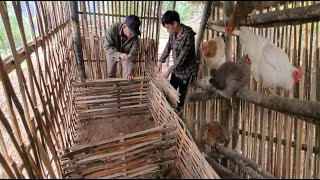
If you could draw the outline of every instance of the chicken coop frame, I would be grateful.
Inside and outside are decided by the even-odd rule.
[[[166,80],[155,78],[152,67],[158,56],[159,33],[162,1],[126,1],[70,2],[14,2],[0,2],[0,12],[11,54],[0,58],[0,76],[5,103],[1,105],[0,112],[1,127],[0,136],[1,151],[0,156],[1,166],[7,178],[64,178],[73,173],[72,177],[89,178],[103,177],[108,178],[134,177],[148,173],[158,173],[167,163],[175,163],[183,177],[194,178],[247,177],[270,178],[320,178],[320,161],[319,157],[320,131],[320,99],[319,2],[289,1],[268,1],[265,8],[252,17],[250,22],[240,21],[239,25],[252,27],[254,33],[267,37],[288,53],[291,63],[295,65],[302,65],[304,75],[299,84],[295,86],[293,96],[281,90],[277,90],[278,96],[268,96],[263,93],[261,86],[252,77],[248,88],[240,90],[230,107],[229,102],[219,96],[215,96],[212,87],[196,82],[190,86],[182,119],[177,115],[171,106],[177,102],[178,95]],[[132,102],[136,108],[143,108],[137,113],[150,113],[155,120],[156,128],[134,134],[123,135],[95,146],[77,147],[74,142],[79,116],[84,120],[93,117],[102,117],[128,115],[131,107],[122,111],[109,111],[105,114],[81,114],[75,99],[90,86],[98,88],[113,84],[117,86],[136,86],[141,86],[141,91],[133,93],[139,94],[140,99]],[[112,22],[121,21],[128,14],[135,14],[142,19],[139,60],[135,67],[135,80],[128,84],[122,80],[109,81],[106,77],[105,55],[103,48],[103,38],[105,30]],[[207,75],[203,68],[202,58],[198,50],[201,42],[224,33],[224,15],[223,2],[202,2],[203,13],[196,43],[196,50],[200,62],[197,80]],[[216,151],[227,158],[218,160],[209,154],[201,154],[203,133],[206,123],[212,121],[220,122],[232,131],[232,139],[228,147],[217,146]],[[228,61],[236,61],[243,52],[240,44],[237,29],[226,41],[226,55]],[[130,153],[142,152],[148,154],[139,161],[120,153],[128,152],[130,148],[135,149]],[[110,163],[106,160],[97,165],[98,160],[93,158],[101,156],[120,161]],[[17,44],[12,27],[13,22],[17,24],[20,37]],[[121,103],[121,94],[117,93],[111,97]],[[100,164],[104,170],[98,172],[89,168],[99,168]],[[144,149],[143,143],[149,144],[151,148]],[[91,171],[89,176],[78,173]],[[169,151],[160,148],[165,144]],[[149,162],[141,166],[135,165],[143,162]],[[25,7],[25,15],[21,12]]]

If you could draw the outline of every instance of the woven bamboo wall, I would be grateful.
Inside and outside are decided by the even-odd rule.
[[[174,150],[177,158],[175,161],[175,166],[178,168],[182,175],[182,178],[193,179],[191,178],[200,179],[213,179],[220,178],[208,163],[203,156],[197,146],[185,124],[182,120],[176,113],[172,107],[173,101],[177,101],[177,91],[173,89],[169,90],[166,83],[158,83],[166,80],[156,76],[153,71],[154,64],[152,62],[148,62],[147,68],[147,73],[150,80],[149,85],[149,89],[148,96],[151,103],[149,103],[149,108],[153,117],[154,117],[156,125],[169,124],[177,126],[176,133],[177,137],[177,144]],[[167,101],[167,97],[172,97],[170,98]]]
[[[72,146],[73,140],[75,112],[72,102],[73,96],[70,90],[70,81],[76,76],[73,46],[72,41],[72,30],[69,6],[67,2],[14,2],[4,1],[0,3],[1,20],[6,30],[0,33],[5,33],[10,45],[11,55],[4,57],[0,57],[1,87],[1,92],[6,101],[1,105],[0,114],[1,123],[0,140],[1,148],[0,159],[2,170],[4,169],[8,178],[61,178],[60,165],[56,149]],[[19,40],[14,40],[15,30],[19,30],[20,36]],[[25,14],[23,14],[21,9],[25,9]]]
[[[0,2],[0,8],[1,18],[10,47],[11,54],[0,58],[0,68],[1,90],[5,103],[1,104],[0,113],[1,126],[0,131],[0,163],[9,178],[62,178],[57,150],[72,146],[75,131],[76,107],[72,102],[73,96],[71,81],[78,76],[75,66],[69,4],[65,2],[35,2],[34,5],[28,2]],[[171,108],[171,102],[162,96],[160,92],[170,92],[166,86],[150,89],[158,100],[165,104],[156,104],[149,107],[158,124],[165,124],[171,115],[176,124],[179,139],[176,154],[180,157],[176,164],[185,177],[216,177],[196,147],[192,146],[192,136],[198,142],[202,136],[205,123],[209,121],[220,121],[230,128],[234,128],[235,136],[239,135],[238,141],[233,140],[239,151],[248,158],[257,162],[278,178],[320,178],[319,140],[320,132],[319,127],[312,124],[248,102],[240,101],[240,106],[232,110],[223,99],[187,103],[185,110],[186,122],[189,132]],[[158,12],[161,7],[161,2],[118,1],[114,2],[94,2],[94,11],[90,12],[90,2],[80,3],[81,25],[85,61],[88,79],[96,79],[105,78],[105,70],[104,55],[101,41],[106,28],[111,22],[122,21],[127,14],[136,14],[143,19],[142,29],[152,28],[141,36],[141,45],[140,59],[141,63],[137,63],[135,76],[143,76],[145,66],[143,60],[148,59],[156,59],[159,30]],[[294,65],[303,65],[304,76],[295,90],[293,98],[320,102],[320,79],[319,22],[312,23],[263,28],[254,28],[255,33],[260,34],[270,39],[277,45],[285,49]],[[275,7],[264,12],[310,5],[317,2],[303,2],[297,1]],[[223,14],[221,7],[214,5],[210,21],[222,20]],[[238,38],[233,36],[232,51],[235,56],[231,59],[234,60],[242,54],[239,48]],[[208,39],[222,33],[207,28],[204,39]],[[19,27],[20,38],[18,43],[14,41],[13,22]],[[261,93],[261,86],[251,78],[250,89]],[[246,178],[247,175],[234,168],[231,163],[231,169]],[[145,43],[148,38],[154,39],[155,44]],[[121,15],[112,15],[122,10],[121,6],[126,7]],[[21,14],[21,8],[27,8],[27,15]],[[280,96],[289,96],[281,91],[277,91]],[[194,162],[200,163],[201,167],[192,166]],[[31,30],[31,37],[27,36],[26,30]],[[11,12],[15,14],[13,20],[9,18]],[[159,114],[158,108],[163,110],[164,116]],[[146,53],[151,45],[152,53]],[[17,82],[15,89],[12,82]],[[158,87],[155,81],[152,86]],[[191,89],[192,93],[199,89]],[[169,96],[175,99],[177,95]],[[84,15],[90,13],[95,16]],[[25,69],[23,64],[27,64]]]
[[[77,119],[82,122],[87,121],[99,120],[103,119],[104,120],[113,117],[123,116],[138,115],[148,114],[149,110],[147,105],[148,101],[147,97],[148,89],[148,79],[140,78],[133,81],[128,81],[121,79],[116,79],[108,80],[86,80],[86,82],[75,82],[73,86],[74,97],[75,95],[74,101],[76,108]]]
[[[148,79],[135,79],[131,81],[127,81],[123,79],[103,80],[89,80],[85,82],[77,82],[74,86],[76,91],[75,95],[78,119],[81,121],[107,120],[115,116],[127,116],[144,113],[146,105],[150,110],[155,122],[156,127],[151,129],[123,135],[96,143],[74,146],[59,150],[59,156],[62,168],[63,176],[65,178],[136,178],[142,175],[146,175],[151,174],[153,178],[160,172],[166,170],[166,166],[170,164],[175,164],[183,178],[220,178],[205,159],[194,142],[189,132],[180,118],[175,112],[167,100],[167,96],[173,96],[168,101],[177,101],[178,95],[176,90],[171,88],[165,83],[159,83],[159,80],[153,73],[154,64],[149,61],[148,70]],[[126,104],[118,105],[124,102],[129,102],[130,105]],[[146,103],[143,99],[148,98]],[[167,82],[167,80],[163,79],[161,81]],[[118,91],[125,90],[130,92]]]
[[[64,178],[73,179],[96,179],[100,178],[107,179],[136,178],[150,174],[155,177],[157,173],[162,169],[159,168],[165,164],[172,164],[176,158],[173,152],[176,145],[176,127],[167,127],[163,125],[150,129],[134,133],[119,136],[115,138],[102,141],[95,144],[88,144],[80,146],[74,146],[60,151],[61,164]]]
[[[237,100],[233,101],[233,109],[229,106],[227,101],[218,98],[212,100],[193,102],[187,103],[184,113],[187,120],[187,125],[197,142],[200,142],[204,126],[206,122],[213,121],[221,122],[231,129],[233,134],[233,144],[228,146],[233,148],[250,159],[254,160],[271,173],[277,178],[319,178],[320,167],[319,164],[319,127],[315,125],[299,119],[285,115],[276,111],[264,108],[254,104],[240,100],[240,106],[237,107]],[[294,87],[294,93],[292,98],[310,101],[320,101],[320,88],[319,84],[320,80],[319,27],[319,22],[312,22],[303,24],[289,25],[285,25],[274,27],[266,26],[266,28],[253,28],[254,33],[259,34],[270,39],[273,43],[282,48],[288,53],[290,61],[293,65],[301,65],[304,73],[303,77],[299,84]],[[208,24],[209,28],[205,30],[204,40],[223,34],[217,29],[212,29],[211,22],[219,20],[223,20],[223,10],[221,5],[213,4],[211,16]],[[311,5],[320,2],[305,2],[296,1],[289,3],[279,4],[259,13],[265,13],[274,11]],[[232,36],[231,51],[232,56],[230,60],[234,61],[243,54],[242,52],[238,36]],[[257,84],[251,75],[250,90],[261,92],[261,84]],[[232,164],[228,168],[245,178],[249,177],[244,173],[233,167]],[[278,90],[277,95],[289,98],[288,94]],[[200,67],[200,75],[205,76],[202,65]],[[195,92],[200,90],[192,88],[190,92]]]

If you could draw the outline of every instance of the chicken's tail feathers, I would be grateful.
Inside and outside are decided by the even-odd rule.
[[[209,79],[209,83],[214,87],[217,89],[221,89],[220,88],[219,82],[216,80],[216,76],[217,70],[215,69],[211,69],[210,72],[211,78]]]
[[[218,70],[213,68],[210,70],[210,74],[213,79],[216,75],[217,71]]]

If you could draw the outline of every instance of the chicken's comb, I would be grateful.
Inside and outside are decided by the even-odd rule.
[[[300,65],[298,68],[298,73],[299,77],[302,77],[303,73],[302,71],[302,67]]]

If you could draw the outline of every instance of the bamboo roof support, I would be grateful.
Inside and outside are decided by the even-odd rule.
[[[81,36],[79,22],[78,3],[78,1],[70,1],[71,16],[73,24],[73,34],[74,48],[76,56],[76,60],[77,64],[78,72],[80,76],[81,80],[83,80],[86,78],[84,62],[82,51],[83,48],[82,47]]]

